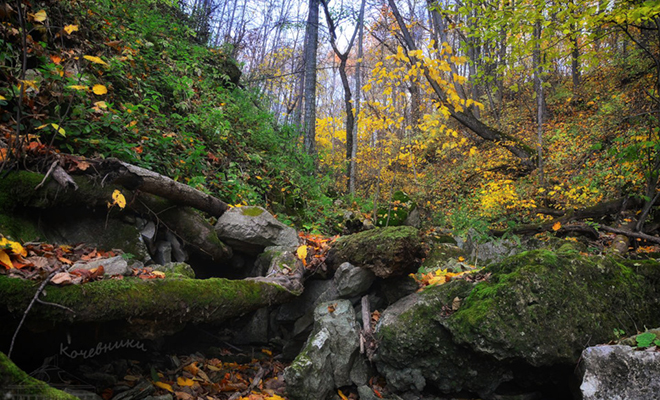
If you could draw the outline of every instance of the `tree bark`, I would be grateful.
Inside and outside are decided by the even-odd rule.
[[[315,133],[316,111],[316,82],[317,54],[318,41],[319,9],[319,0],[309,0],[309,13],[306,28],[305,49],[304,54],[305,62],[304,85],[304,99],[305,103],[304,108],[304,120],[303,124],[304,130],[304,148],[307,153],[312,156],[316,155]]]

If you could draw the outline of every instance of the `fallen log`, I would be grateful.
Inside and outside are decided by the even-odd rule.
[[[221,216],[229,207],[226,203],[212,196],[194,188],[152,171],[113,158],[109,158],[99,162],[98,172],[110,176],[110,182],[121,185],[130,190],[147,192],[169,200],[178,205],[192,207],[216,217]]]
[[[73,313],[58,307],[35,303],[26,318],[25,329],[38,330],[46,326],[66,326],[73,323],[108,322],[114,327],[123,329],[145,339],[157,337],[180,330],[188,323],[219,324],[227,320],[270,305],[283,303],[295,295],[279,284],[252,280],[232,280],[213,278],[204,280],[171,278],[144,280],[137,278],[125,278],[121,280],[109,279],[77,285],[63,286],[47,285],[45,300],[72,309]],[[1,330],[14,330],[33,297],[38,285],[32,281],[0,276],[0,318],[3,322]]]

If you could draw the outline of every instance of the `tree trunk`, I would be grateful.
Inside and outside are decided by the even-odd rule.
[[[304,148],[307,153],[312,156],[316,156],[315,133],[316,109],[316,77],[317,59],[319,12],[319,0],[309,0],[309,12],[306,27],[305,52],[304,53],[305,63],[304,86],[304,99],[305,103],[304,108],[304,119],[303,123],[304,131]]]
[[[359,31],[358,36],[358,50],[355,74],[355,115],[359,120],[361,96],[362,91],[361,82],[361,70],[363,54],[364,26],[364,14],[365,0],[363,0],[361,5],[360,16],[358,19],[358,27]],[[356,163],[358,144],[358,122],[357,119],[351,133],[352,139],[349,181],[349,194],[355,194],[356,188],[357,170],[357,163]]]
[[[544,110],[544,94],[542,78],[541,53],[541,40],[542,30],[541,19],[538,18],[534,26],[534,48],[533,53],[534,75],[537,105],[537,156],[539,175],[539,185],[544,186],[543,153],[543,132]]]

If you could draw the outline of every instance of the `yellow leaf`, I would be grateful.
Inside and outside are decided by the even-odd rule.
[[[95,56],[85,55],[82,57],[96,64],[98,64],[107,65],[106,61],[105,63],[101,58]]]
[[[66,136],[66,131],[57,124],[53,123],[51,123],[51,125],[60,135],[65,136]]]
[[[99,101],[94,103],[96,107],[105,109],[106,107],[107,109],[107,105],[105,101]]]
[[[0,101],[2,101],[7,100],[4,96],[0,95]]]
[[[117,205],[121,208],[123,209],[125,207],[126,203],[125,197],[123,195],[119,190],[115,190],[112,195],[113,202],[111,206],[116,204]]]
[[[87,90],[88,88],[87,86],[79,85],[71,85],[67,87],[72,89],[79,90]]]
[[[46,12],[42,9],[33,15],[34,19],[34,21],[38,22],[42,22],[46,20],[47,16]]]
[[[183,377],[178,377],[177,380],[177,384],[182,387],[187,386],[193,386],[195,382],[192,379]]]
[[[557,231],[562,227],[561,222],[556,222],[552,227],[553,231]]]
[[[164,389],[170,392],[173,392],[171,385],[161,382],[155,382],[154,385],[162,389]]]
[[[9,256],[4,250],[0,250],[0,265],[2,265],[9,269],[13,268],[13,265]]]
[[[73,32],[77,31],[79,30],[77,25],[67,25],[64,27],[64,31],[69,35]]]
[[[92,90],[95,94],[99,95],[103,95],[107,93],[107,89],[104,85],[98,84],[93,86]]]
[[[265,397],[264,400],[284,400],[286,399],[276,394],[274,394],[271,396]]]
[[[300,246],[299,246],[296,252],[298,257],[303,263],[303,265],[307,266],[306,265],[307,250],[307,246],[306,245],[302,245]]]
[[[341,390],[338,390],[338,394],[342,400],[348,400],[348,397],[345,395],[344,394]]]

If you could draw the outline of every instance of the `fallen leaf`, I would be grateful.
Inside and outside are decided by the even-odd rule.
[[[0,249],[0,264],[4,266],[5,268],[9,269],[13,268],[13,265],[11,260],[9,256],[4,250]]]
[[[38,22],[42,22],[46,20],[47,16],[46,11],[42,9],[43,10],[38,11],[37,13],[33,14],[34,21]]]
[[[62,59],[61,56],[57,55],[51,55],[50,58],[52,62],[58,65],[60,64]]]
[[[166,274],[164,272],[160,271],[153,271],[152,274],[159,278],[165,278],[166,276]]]
[[[85,55],[84,54],[83,58],[96,64],[108,65],[106,64],[108,63],[104,62],[101,58],[95,56]]]
[[[97,95],[103,95],[107,93],[107,89],[105,86],[100,84],[97,84],[93,86],[92,91]]]
[[[51,279],[51,283],[58,285],[63,285],[72,284],[72,277],[69,273],[65,272],[61,272],[57,274]]]
[[[199,367],[197,367],[197,363],[195,362],[192,363],[188,365],[183,368],[184,370],[190,372],[193,376],[197,376],[197,375],[199,371]]]
[[[87,86],[79,85],[71,85],[67,87],[70,88],[77,90],[88,90],[88,88]]]
[[[452,309],[453,311],[457,311],[460,307],[461,303],[461,299],[459,297],[455,297],[452,302]]]
[[[348,400],[348,397],[345,395],[344,394],[341,390],[338,390],[338,394],[341,399],[344,400]]]
[[[192,379],[183,377],[178,377],[177,380],[177,385],[181,386],[182,387],[189,386],[193,386],[195,382]]]
[[[305,267],[307,265],[306,261],[307,253],[307,247],[306,245],[302,245],[300,246],[299,246],[296,252],[296,253],[298,257],[302,262]]]
[[[73,263],[70,259],[63,257],[60,256],[56,258],[61,262],[68,265],[72,265]]]
[[[64,31],[69,35],[74,32],[79,30],[77,25],[67,25],[64,27]]]
[[[187,393],[179,391],[177,391],[173,393],[176,395],[176,399],[179,400],[193,400],[196,398],[191,395]]]
[[[154,385],[162,389],[164,389],[168,391],[173,393],[173,390],[171,385],[158,381],[159,382],[155,382]]]
[[[561,221],[560,223],[559,221],[555,223],[552,227],[553,231],[558,231],[562,226]]]

